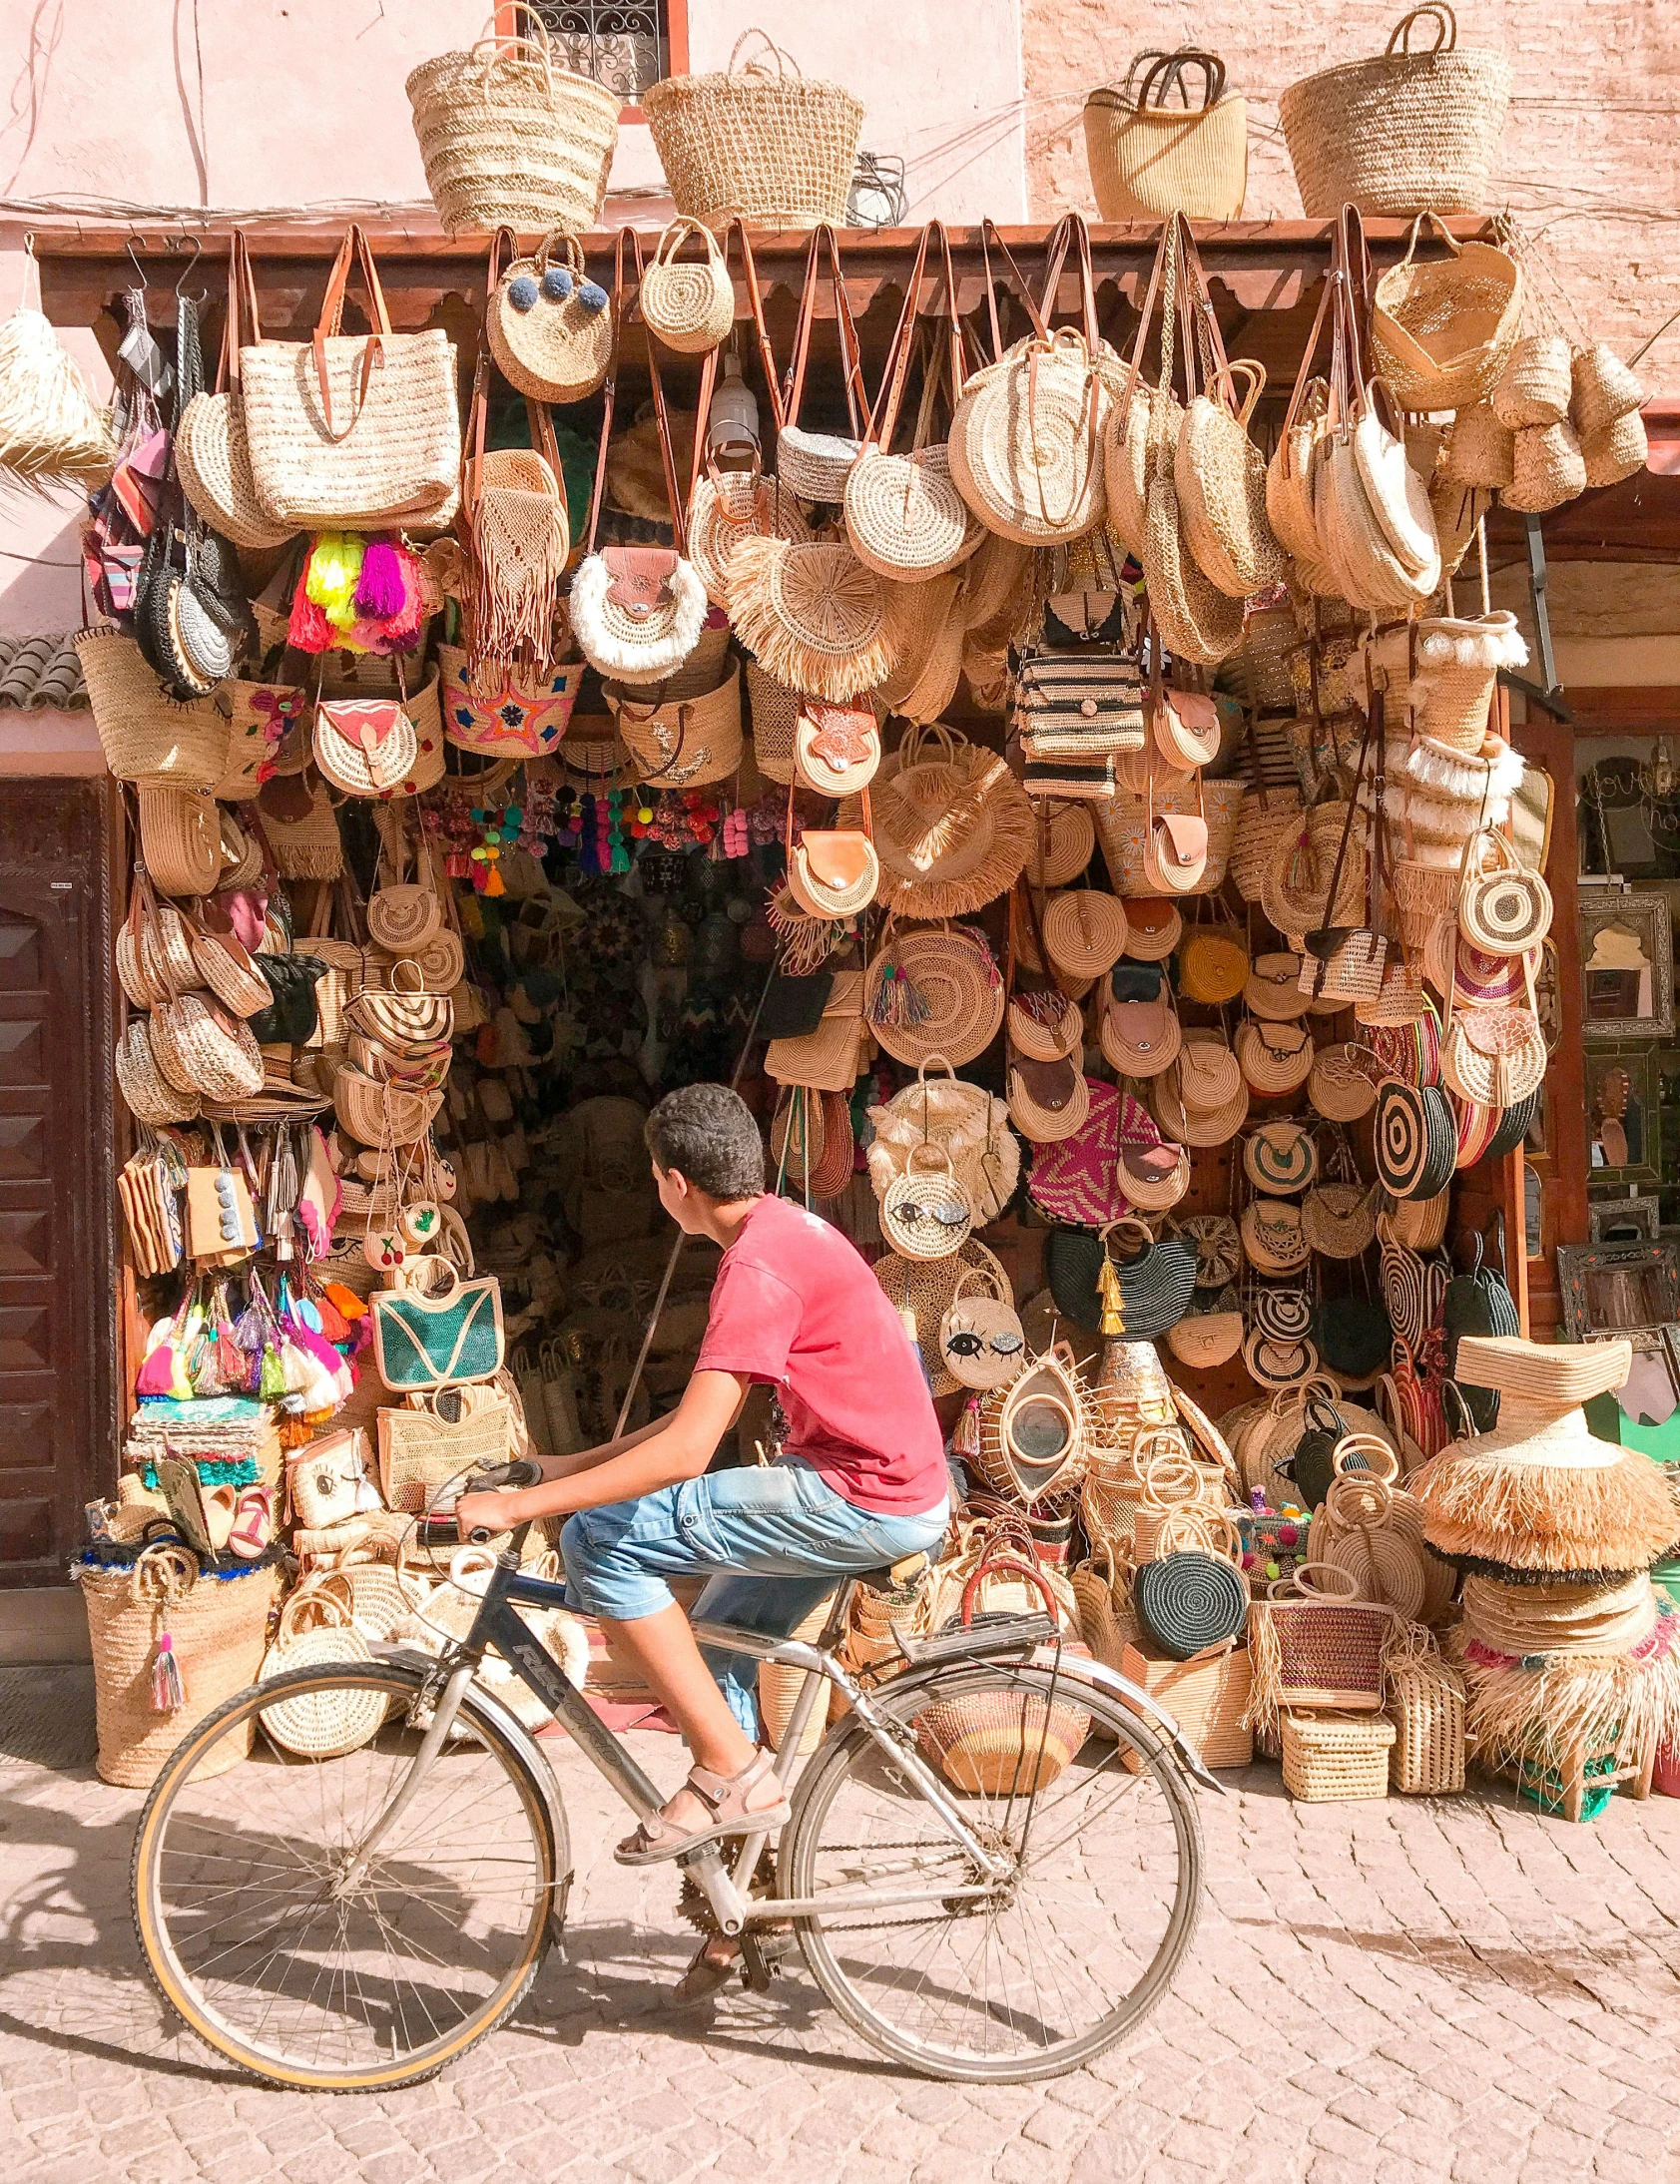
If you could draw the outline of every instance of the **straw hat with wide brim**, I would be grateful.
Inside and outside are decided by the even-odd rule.
[[[1032,851],[1036,830],[1032,808],[1002,757],[970,744],[941,725],[907,733],[897,752],[883,762],[870,790],[871,827],[882,874],[875,899],[901,917],[937,918],[967,916],[1014,885]],[[850,799],[841,807],[840,827],[863,825],[861,803]]]
[[[1596,1439],[1578,1406],[1506,1392],[1494,1430],[1471,1439],[1452,1442],[1406,1479],[1422,1508],[1425,1536],[1434,1551],[1472,1567],[1507,1568],[1563,1579],[1646,1569],[1672,1545],[1680,1524],[1663,1470],[1642,1452]],[[1500,1368],[1500,1361],[1480,1358],[1489,1344],[1468,1338],[1460,1346],[1460,1373]],[[1630,1356],[1628,1345],[1604,1347]]]

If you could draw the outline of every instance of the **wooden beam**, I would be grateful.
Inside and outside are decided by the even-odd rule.
[[[1562,693],[1573,717],[1573,734],[1578,737],[1680,731],[1680,686],[1581,686],[1570,684]],[[1530,722],[1535,718],[1538,709],[1530,708]]]

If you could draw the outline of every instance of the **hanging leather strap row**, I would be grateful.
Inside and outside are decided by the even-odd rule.
[[[311,339],[316,375],[327,436],[335,442],[341,441],[353,427],[365,399],[373,370],[384,363],[383,337],[393,332],[369,243],[359,224],[351,223],[331,271]],[[360,266],[368,302],[371,330],[364,344],[355,411],[341,432],[334,429],[324,341],[338,335],[352,261]]]
[[[603,416],[591,501],[590,518],[584,550],[586,557],[593,554],[605,495],[608,453],[616,400],[616,386],[623,355],[623,330],[628,311],[624,263],[627,244],[632,254],[638,288],[643,269],[640,241],[634,230],[622,229],[616,235],[612,298],[613,324],[612,355],[604,387]],[[686,528],[683,497],[679,489],[668,410],[654,341],[650,331],[646,335],[651,390],[670,514],[678,554],[686,552]]]
[[[852,434],[860,438],[870,407],[861,369],[860,348],[840,267],[838,235],[831,223],[821,221],[812,232],[793,350],[783,396],[783,415],[778,417],[778,425],[798,424],[810,352],[820,256],[823,245],[827,242],[843,379]]]

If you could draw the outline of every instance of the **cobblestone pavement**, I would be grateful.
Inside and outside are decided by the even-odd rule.
[[[441,2080],[379,2099],[311,2097],[266,2089],[224,2067],[168,2022],[140,1973],[126,1900],[131,1834],[140,1799],[94,1780],[84,1670],[0,1675],[0,2179],[5,2184],[467,2184],[474,2179],[670,2184],[697,2177],[799,2184],[1189,2184],[1189,2180],[1377,2184],[1523,2179],[1525,2184],[1669,2184],[1680,2175],[1680,1801],[1616,1802],[1593,1827],[1542,1820],[1497,1792],[1350,1807],[1292,1805],[1272,1768],[1229,1777],[1233,1795],[1201,1800],[1211,1879],[1208,1908],[1179,1987],[1133,2040],[1086,2071],[1040,2086],[971,2091],[903,2078],[850,2040],[801,1970],[763,2000],[737,1993],[716,2006],[674,2007],[668,1989],[688,1951],[669,1875],[625,1874],[606,1853],[619,1825],[586,1762],[551,1740],[580,1866],[569,1959],[553,1956],[517,2017]],[[661,1780],[676,1773],[675,1741],[646,1735],[641,1756]]]

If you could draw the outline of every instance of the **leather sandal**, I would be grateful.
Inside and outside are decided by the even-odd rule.
[[[774,1770],[775,1754],[761,1748],[745,1770],[731,1778],[699,1766],[690,1770],[686,1785],[712,1811],[712,1822],[696,1832],[682,1831],[657,1814],[642,1822],[615,1850],[615,1862],[627,1866],[643,1866],[669,1861],[729,1835],[775,1832],[788,1824],[792,1816],[787,1799],[765,1809],[748,1809],[746,1795]]]

